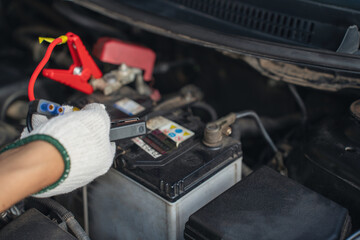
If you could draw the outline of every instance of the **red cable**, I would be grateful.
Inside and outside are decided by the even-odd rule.
[[[51,54],[53,50],[56,45],[61,43],[62,41],[62,39],[61,38],[57,38],[52,42],[51,42],[47,49],[47,50],[43,58],[34,71],[30,79],[28,86],[28,96],[30,101],[36,100],[35,99],[34,92],[34,88],[35,82],[38,76],[50,58]]]

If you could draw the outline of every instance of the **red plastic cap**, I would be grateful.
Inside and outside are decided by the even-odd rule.
[[[151,80],[156,57],[156,55],[154,51],[148,48],[141,46],[133,44],[123,42],[119,40],[111,38],[104,37],[98,39],[93,49],[93,55],[102,61],[108,63],[119,65],[124,63],[129,66],[138,68],[144,70],[144,80],[149,81]]]

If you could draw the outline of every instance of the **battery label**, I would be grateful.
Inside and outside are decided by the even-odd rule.
[[[172,122],[158,129],[161,131],[171,139],[176,142],[177,146],[181,143],[185,141],[194,135],[195,134],[191,131],[185,128],[174,122]]]
[[[163,156],[160,153],[155,150],[141,139],[142,138],[137,137],[132,139],[131,140],[142,149],[149,154],[154,158],[157,158]]]
[[[153,130],[154,130],[169,124],[173,122],[166,118],[161,116],[157,116],[157,117],[152,118],[147,121],[146,124],[148,129]]]
[[[130,116],[136,115],[140,113],[146,109],[141,105],[134,101],[126,97],[122,99],[116,102],[115,101],[114,107],[127,114]]]
[[[164,155],[165,154],[170,152],[174,149],[176,148],[176,143],[167,136],[162,132],[160,130],[156,129],[142,138],[142,140],[148,144],[158,152]]]
[[[151,130],[159,129],[162,132],[173,141],[176,143],[176,146],[179,146],[179,144],[185,141],[193,136],[195,134],[190,130],[189,130],[174,122],[164,117],[160,116],[151,119],[147,121],[147,127]]]

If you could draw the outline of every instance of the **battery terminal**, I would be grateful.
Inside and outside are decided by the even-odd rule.
[[[236,114],[234,113],[230,113],[230,114],[213,122],[207,124],[205,128],[203,142],[206,146],[216,148],[216,147],[220,147],[222,145],[223,135],[228,136],[232,133],[232,130],[230,126],[232,124],[236,121]]]

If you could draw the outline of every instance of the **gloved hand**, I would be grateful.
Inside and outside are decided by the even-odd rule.
[[[75,189],[85,185],[93,180],[97,177],[106,173],[109,169],[112,163],[115,152],[115,144],[109,142],[110,121],[109,117],[105,109],[104,105],[93,103],[86,106],[79,111],[72,111],[70,107],[65,107],[65,114],[55,117],[49,120],[45,116],[33,114],[32,123],[34,130],[29,133],[26,128],[21,135],[21,141],[29,142],[39,140],[47,141],[56,147],[62,156],[65,164],[65,169],[61,178],[55,183],[42,190],[33,196],[38,197],[48,197],[69,192]]]

